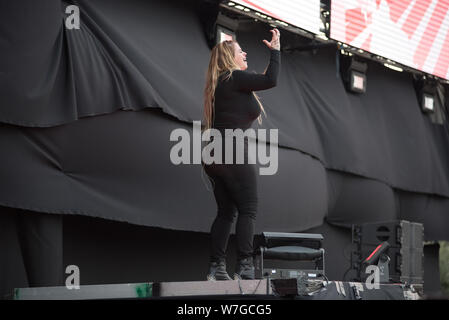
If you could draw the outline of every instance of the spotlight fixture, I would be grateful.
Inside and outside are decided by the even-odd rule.
[[[216,43],[220,43],[227,40],[235,40],[235,33],[230,30],[222,26],[218,25],[217,24],[216,39]]]
[[[221,13],[219,13],[217,18],[216,25],[216,31],[215,44],[221,43],[222,41],[229,40],[236,40],[236,37],[235,32],[237,31],[238,27],[238,20],[232,19],[226,16]]]
[[[422,95],[422,108],[424,112],[434,112],[434,97],[432,94],[426,93],[424,92]]]
[[[437,84],[435,80],[430,79],[425,76],[420,77],[422,78],[415,80],[415,88],[419,103],[420,103],[421,109],[423,113],[434,113],[436,106]]]
[[[363,265],[367,267],[370,265],[377,265],[379,272],[379,281],[382,283],[389,283],[390,279],[389,272],[389,263],[391,259],[387,254],[387,251],[390,245],[386,240],[376,247],[376,249],[363,261]]]
[[[377,246],[375,250],[371,252],[371,253],[363,262],[364,265],[372,265],[377,264],[383,254],[385,254],[388,249],[390,246],[390,244],[386,241],[383,242]]]
[[[388,63],[384,63],[383,65],[388,68],[399,72],[403,72],[403,69],[399,67],[394,64]]]
[[[236,39],[235,33],[238,28],[238,20],[230,18],[221,13],[219,8],[220,0],[202,0],[197,7],[197,14],[202,25],[207,43],[211,50],[216,44],[226,40]],[[231,1],[228,5],[233,6]]]
[[[340,72],[344,83],[347,90],[354,93],[366,93],[367,79],[366,75],[367,67],[367,63],[357,59],[352,55],[345,55],[340,54]]]

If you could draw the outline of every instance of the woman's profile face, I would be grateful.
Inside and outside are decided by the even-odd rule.
[[[247,54],[241,48],[237,42],[235,42],[234,45],[234,58],[237,64],[240,68],[242,70],[246,70],[248,66],[247,64],[246,57]]]

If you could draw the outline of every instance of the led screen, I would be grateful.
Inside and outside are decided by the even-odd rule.
[[[381,56],[419,70],[444,78],[449,80],[449,0],[332,0],[331,5],[331,27],[330,38]]]

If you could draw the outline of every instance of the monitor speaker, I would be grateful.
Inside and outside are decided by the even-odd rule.
[[[353,243],[356,248],[353,258],[355,268],[361,282],[369,275],[364,273],[362,266],[363,261],[373,252],[380,243],[387,241],[390,246],[385,253],[391,258],[389,269],[391,282],[412,284],[423,284],[423,245],[424,237],[422,224],[400,220],[371,223],[353,226]]]

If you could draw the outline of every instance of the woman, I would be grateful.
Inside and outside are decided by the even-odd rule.
[[[276,29],[272,29],[272,41],[262,40],[270,50],[270,62],[264,74],[250,73],[246,71],[247,67],[246,54],[236,41],[225,41],[216,45],[212,50],[206,78],[206,85],[204,95],[204,130],[211,128],[219,130],[223,139],[222,144],[224,152],[225,140],[225,128],[234,129],[239,128],[244,131],[250,127],[257,117],[261,124],[261,111],[265,112],[261,103],[253,91],[265,90],[276,86],[280,65],[280,32]],[[214,194],[217,205],[217,215],[211,227],[211,248],[208,280],[231,280],[226,270],[226,249],[232,226],[238,211],[238,216],[236,230],[238,259],[234,279],[254,279],[253,250],[253,242],[255,222],[257,207],[257,181],[256,168],[254,164],[248,164],[247,155],[248,142],[245,138],[244,143],[245,156],[244,164],[236,164],[235,145],[233,141],[234,157],[232,164],[225,164],[225,156],[222,152],[222,163],[202,164],[214,187]]]

